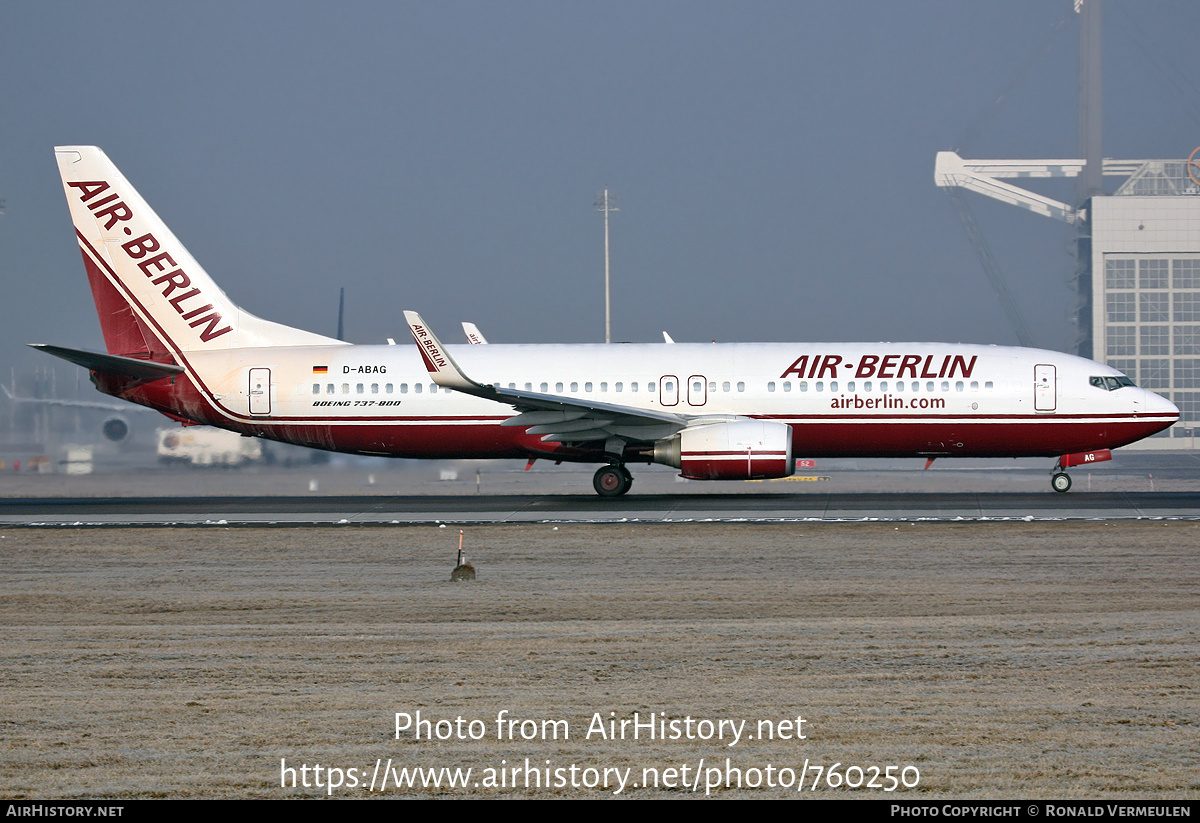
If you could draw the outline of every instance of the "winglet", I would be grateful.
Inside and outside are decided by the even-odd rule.
[[[411,311],[404,311],[405,317],[431,379],[438,385],[471,393],[477,391],[483,387],[466,376],[418,313]]]
[[[461,324],[469,344],[488,344],[487,340],[474,323],[463,321]]]

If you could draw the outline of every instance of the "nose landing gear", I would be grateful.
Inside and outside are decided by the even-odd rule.
[[[629,489],[633,481],[632,475],[623,464],[612,464],[600,467],[594,475],[593,483],[595,491],[602,497],[617,497],[625,494]]]
[[[1065,471],[1068,467],[1083,466],[1112,460],[1112,450],[1104,449],[1098,449],[1093,451],[1067,454],[1061,456],[1052,470],[1052,488],[1057,492],[1067,492],[1071,487],[1071,480]]]
[[[1079,455],[1065,455],[1060,457],[1051,471],[1051,485],[1055,492],[1064,493],[1070,490],[1072,483],[1071,479],[1065,471],[1068,466],[1078,465],[1081,461],[1073,459]]]

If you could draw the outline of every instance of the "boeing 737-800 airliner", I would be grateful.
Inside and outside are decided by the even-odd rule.
[[[358,346],[260,319],[233,304],[103,153],[96,147],[61,147],[55,151],[108,353],[42,346],[43,350],[89,369],[99,391],[155,409],[184,424],[209,424],[250,435],[334,451],[408,458],[513,458],[600,463],[593,484],[601,496],[623,495],[632,482],[627,463],[659,463],[677,467],[685,478],[738,480],[787,477],[794,472],[794,451],[810,457],[1056,457],[1052,487],[1066,492],[1070,466],[1109,459],[1111,450],[1164,430],[1179,418],[1177,407],[1107,366],[1066,354],[1021,348],[934,343],[806,344],[443,345],[416,313],[405,312],[416,346]]]

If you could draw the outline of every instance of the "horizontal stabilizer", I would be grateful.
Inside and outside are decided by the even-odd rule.
[[[179,366],[114,355],[78,350],[45,344],[28,344],[34,348],[96,372],[122,376],[145,382],[171,377],[181,373],[185,370]]]

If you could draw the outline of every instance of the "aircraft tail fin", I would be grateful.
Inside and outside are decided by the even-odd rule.
[[[56,147],[57,161],[109,354],[166,362],[179,352],[253,346],[338,345],[339,341],[258,318],[236,306],[210,277],[99,148],[86,146]]]

